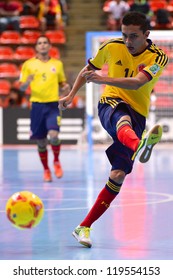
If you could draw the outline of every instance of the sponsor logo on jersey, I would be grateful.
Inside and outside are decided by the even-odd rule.
[[[122,62],[123,61],[119,60],[114,64],[122,66]]]

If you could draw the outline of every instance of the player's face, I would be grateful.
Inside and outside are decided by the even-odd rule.
[[[142,30],[140,30],[140,26],[135,25],[131,25],[125,26],[127,25],[122,25],[122,32],[123,40],[129,52],[133,55],[135,55],[140,53],[143,51],[144,51],[148,44],[146,40],[149,34],[149,31],[146,31],[144,34]]]
[[[50,45],[47,39],[48,38],[40,37],[37,42],[36,46],[36,50],[39,54],[46,55],[48,54],[50,47]]]

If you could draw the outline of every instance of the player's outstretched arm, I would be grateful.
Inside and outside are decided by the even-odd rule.
[[[140,72],[134,77],[129,77],[115,78],[98,75],[95,71],[91,70],[89,71],[84,71],[82,75],[86,79],[87,83],[92,82],[98,84],[104,84],[114,86],[121,88],[127,89],[136,90],[145,84],[149,82],[149,80],[147,76],[144,73]]]
[[[69,105],[70,105],[73,100],[73,99],[82,86],[86,83],[86,80],[84,76],[83,78],[83,74],[86,70],[87,71],[91,70],[91,67],[88,65],[86,65],[79,73],[70,92],[68,95],[62,98],[60,98],[59,103],[59,107],[61,110],[65,110],[68,106]]]

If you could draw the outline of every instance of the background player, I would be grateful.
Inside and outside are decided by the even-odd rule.
[[[99,102],[98,107],[99,117],[102,125],[111,136],[113,140],[113,144],[105,151],[111,164],[111,169],[108,181],[98,196],[92,208],[86,217],[74,231],[73,236],[82,244],[88,247],[92,246],[90,235],[90,227],[109,207],[111,203],[118,194],[120,190],[125,178],[132,170],[135,157],[137,156],[141,162],[148,162],[154,145],[161,139],[162,129],[159,125],[154,126],[143,138],[142,136],[146,123],[146,117],[148,116],[150,104],[150,95],[152,90],[168,61],[168,58],[164,52],[152,43],[148,37],[150,33],[149,29],[148,20],[144,14],[137,12],[129,12],[122,18],[122,38],[113,39],[107,41],[101,45],[95,57],[88,60],[88,64],[82,69],[77,78],[69,95],[60,100],[60,108],[65,109],[72,101],[75,95],[82,86],[87,82],[93,82],[97,84],[105,84],[106,86]],[[108,64],[108,77],[99,75],[95,70],[100,70],[104,64]]]
[[[49,39],[45,36],[40,36],[37,40],[35,48],[36,48],[37,56],[26,61],[24,63],[21,70],[20,81],[21,82],[20,89],[23,91],[25,91],[29,85],[31,89],[31,96],[30,100],[32,104],[31,109],[31,139],[36,139],[38,147],[38,153],[44,169],[44,181],[51,182],[52,180],[51,172],[48,164],[47,139],[47,135],[49,136],[50,140],[51,147],[54,155],[54,169],[55,175],[60,179],[63,175],[63,171],[60,162],[59,158],[60,148],[60,140],[58,139],[58,135],[60,127],[60,120],[61,118],[58,106],[59,94],[59,88],[66,95],[69,91],[70,86],[66,83],[66,79],[63,67],[63,63],[59,60],[49,57],[49,51],[51,47]]]

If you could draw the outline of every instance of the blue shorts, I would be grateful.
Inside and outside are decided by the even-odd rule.
[[[106,98],[108,103],[103,103],[99,102],[98,107],[98,112],[101,123],[103,127],[113,139],[113,143],[106,151],[107,156],[112,166],[112,170],[116,170],[118,169],[123,171],[127,174],[132,171],[134,161],[131,159],[134,153],[132,150],[122,144],[118,139],[116,133],[116,125],[120,118],[125,115],[129,115],[131,119],[133,129],[138,137],[141,139],[142,134],[145,128],[146,122],[146,118],[135,111],[126,103],[120,99]],[[114,102],[117,104],[115,106],[111,106]],[[110,99],[110,103],[108,105],[109,101]]]
[[[31,117],[31,134],[30,139],[42,139],[47,137],[47,134],[49,130],[54,130],[59,131],[60,129],[60,121],[61,117],[60,116],[60,112],[58,106],[58,102],[54,102],[44,103],[33,102],[32,105],[30,117]]]

